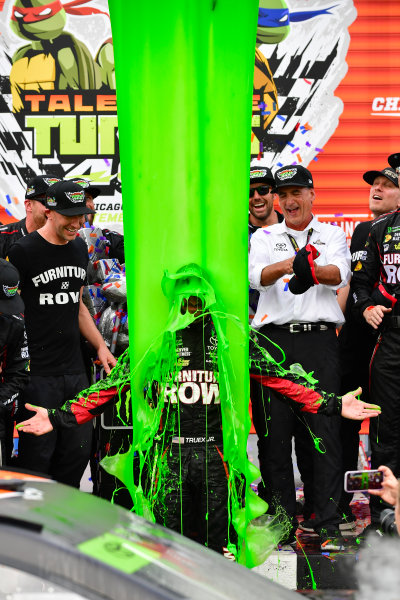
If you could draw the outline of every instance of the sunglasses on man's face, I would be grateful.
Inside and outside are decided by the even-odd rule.
[[[250,188],[249,193],[249,198],[253,198],[255,191],[257,191],[260,196],[265,195],[269,193],[271,188],[269,186],[263,185],[261,185],[255,188]]]

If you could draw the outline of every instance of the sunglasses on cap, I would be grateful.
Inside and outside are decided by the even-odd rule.
[[[400,175],[400,166],[397,166],[395,169],[396,174],[399,175]]]
[[[249,198],[253,198],[255,192],[256,190],[260,196],[265,195],[269,193],[271,189],[269,186],[265,185],[261,185],[255,188],[250,188],[249,191]]]

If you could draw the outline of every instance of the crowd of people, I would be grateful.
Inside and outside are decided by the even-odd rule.
[[[370,187],[369,208],[375,219],[356,227],[349,252],[343,229],[320,221],[312,214],[316,194],[311,172],[300,165],[282,167],[273,174],[268,167],[251,167],[249,201],[249,295],[252,416],[257,435],[261,478],[257,493],[267,502],[269,514],[283,513],[289,524],[280,543],[294,544],[297,529],[319,533],[322,550],[343,550],[345,533],[356,525],[350,506],[351,496],[343,491],[343,471],[357,469],[359,420],[371,417],[372,466],[385,465],[400,476],[397,454],[400,446],[396,409],[396,344],[400,320],[396,308],[400,271],[399,183],[396,168],[400,166],[400,154],[389,157],[391,167],[363,174]],[[1,465],[11,462],[13,427],[16,419],[19,435],[18,467],[51,475],[56,481],[78,487],[89,458],[92,432],[91,419],[120,398],[120,389],[104,392],[103,385],[92,395],[79,395],[89,385],[82,352],[82,337],[88,341],[108,375],[116,362],[82,300],[88,262],[88,248],[77,232],[94,218],[94,199],[101,191],[85,179],[63,180],[41,175],[28,182],[25,201],[26,219],[0,228],[0,317],[8,326],[2,326],[0,408]],[[168,433],[161,455],[166,457],[168,486],[157,483],[156,520],[234,558],[229,517],[229,466],[224,463],[222,418],[216,350],[218,341],[209,304],[196,287],[187,286],[179,301],[181,315],[190,315],[174,333],[175,366],[168,369],[169,382],[156,380],[157,405],[162,397],[164,430]],[[292,439],[304,488],[303,521],[298,523],[292,459]],[[123,236],[104,230],[112,255],[124,261]],[[377,495],[371,505],[371,528],[378,528],[382,500]],[[176,278],[188,283],[190,266]],[[367,402],[359,401],[360,385]],[[154,394],[148,393],[149,405],[154,405]],[[280,210],[273,209],[278,198]]]
[[[399,477],[398,457],[400,437],[397,414],[396,367],[397,354],[395,343],[398,328],[396,310],[398,279],[399,233],[396,234],[396,221],[399,217],[400,195],[398,172],[400,155],[389,156],[390,167],[364,173],[363,180],[370,185],[369,209],[375,219],[360,224],[355,228],[349,252],[342,228],[321,222],[312,214],[315,195],[312,173],[300,165],[283,166],[273,175],[268,168],[252,168],[250,173],[249,236],[249,277],[251,286],[259,295],[256,306],[251,306],[252,327],[285,350],[286,364],[301,362],[307,371],[311,371],[325,390],[341,394],[362,385],[363,398],[381,407],[380,418],[371,420],[372,469],[386,464]],[[346,532],[356,527],[350,507],[352,496],[343,490],[344,471],[357,469],[359,442],[359,424],[342,418],[328,419],[315,415],[301,416],[295,408],[284,406],[271,390],[266,391],[252,382],[251,394],[254,424],[258,435],[259,458],[262,477],[259,491],[272,507],[283,506],[292,520],[292,530],[285,541],[294,542],[296,528],[320,534],[322,549],[343,550]],[[292,462],[292,437],[294,441],[297,462],[304,488],[303,522],[297,523]],[[375,496],[371,503],[371,524],[367,530],[377,531],[380,524],[381,502]],[[273,210],[274,195],[278,194],[281,216]],[[316,452],[316,439],[322,439],[323,448]]]

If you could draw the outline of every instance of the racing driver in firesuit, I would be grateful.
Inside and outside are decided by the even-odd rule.
[[[372,421],[370,427],[371,453],[371,469],[377,469],[381,464],[389,467],[396,477],[400,477],[400,389],[399,385],[400,359],[400,207],[393,211],[383,215],[373,221],[365,247],[366,257],[354,274],[352,283],[355,303],[353,309],[356,317],[365,319],[368,324],[379,333],[377,343],[373,352],[370,364],[370,397],[382,407],[382,413],[378,422]],[[384,507],[379,497],[374,496],[370,498],[371,520],[370,529],[377,530],[380,525],[380,513]],[[400,161],[400,154],[393,154],[388,159],[390,165],[399,173]]]
[[[199,296],[189,295],[182,300],[181,313],[187,311],[196,318],[189,326],[176,331],[176,358],[179,369],[176,380],[163,387],[162,430],[164,434],[163,456],[164,464],[160,475],[166,479],[155,510],[157,521],[204,544],[229,558],[233,558],[226,545],[229,539],[228,522],[228,467],[223,460],[221,409],[216,362],[217,339],[212,317],[204,307],[203,301]],[[367,416],[378,416],[379,407],[364,403],[355,397],[361,389],[340,398],[332,394],[327,394],[295,372],[284,372],[272,359],[268,360],[256,340],[252,338],[250,344],[252,376],[282,394],[282,399],[289,402],[294,401],[303,405],[304,410],[332,415],[341,413],[345,417],[362,420]],[[26,408],[37,413],[34,417],[19,424],[24,432],[41,435],[55,428],[86,422],[103,412],[108,405],[119,400],[118,390],[114,387],[105,390],[100,388],[85,396],[79,396],[59,409],[50,411],[27,404]],[[124,391],[130,386],[127,382]]]

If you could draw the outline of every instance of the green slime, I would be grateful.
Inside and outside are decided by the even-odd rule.
[[[148,375],[144,358],[153,339],[163,339],[163,332],[173,330],[173,321],[168,320],[169,306],[159,289],[165,269],[172,274],[185,264],[197,263],[206,271],[216,296],[221,313],[236,315],[246,330],[248,315],[247,251],[247,200],[253,70],[258,8],[258,0],[175,0],[171,2],[135,3],[135,19],[127,19],[126,5],[118,0],[109,0],[115,55],[125,240],[130,334],[130,362],[135,365],[131,396],[134,425],[132,453],[150,440],[153,424],[151,409],[143,398],[143,383]],[[239,535],[239,560],[251,567],[257,560],[251,547],[251,535],[246,535],[246,529],[252,519],[265,511],[265,505],[250,489],[250,483],[259,473],[247,460],[246,445],[250,422],[248,411],[249,389],[248,348],[233,320],[221,320],[218,325],[224,335],[219,344],[218,357],[224,430],[224,455],[233,470],[244,475],[247,482],[245,508],[236,507],[232,517]],[[120,455],[118,459],[118,475],[132,493],[136,512],[146,515],[147,507],[135,488],[131,472],[132,456]]]

